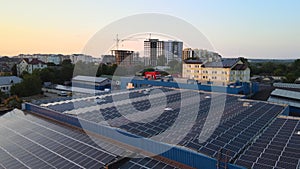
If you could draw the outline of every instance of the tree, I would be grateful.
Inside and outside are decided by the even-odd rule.
[[[7,95],[3,92],[0,90],[0,102],[1,104],[3,100],[7,98]]]
[[[58,75],[57,78],[58,78],[60,83],[62,84],[66,81],[71,81],[71,80],[73,76],[74,66],[71,62],[71,60],[67,59],[68,60],[64,60],[62,63],[62,67],[60,71],[57,75]]]
[[[159,57],[158,55],[157,64],[159,66],[165,66],[166,60],[165,56],[161,55]]]
[[[11,94],[20,96],[21,97],[25,97],[34,95],[42,93],[41,92],[41,88],[42,86],[40,78],[36,75],[32,74],[27,74],[29,75],[25,75],[22,82],[17,84],[14,84],[11,88]]]
[[[50,66],[56,66],[56,64],[52,62],[48,62],[47,64],[48,68]]]
[[[170,61],[168,65],[170,66],[171,70],[175,70],[175,66],[179,64],[180,63],[176,60],[171,60],[173,61]]]
[[[172,60],[174,61],[170,61],[169,64],[171,73],[181,73],[182,71],[182,66],[181,62],[180,62],[176,60]]]
[[[52,69],[46,68],[41,70],[40,71],[40,78],[42,82],[49,82],[54,83],[56,78],[55,77],[54,71]]]
[[[293,73],[288,73],[285,77],[285,81],[284,82],[290,83],[294,83],[297,78],[295,74]]]
[[[23,71],[20,77],[22,78],[27,75],[29,75],[29,72],[25,71]]]

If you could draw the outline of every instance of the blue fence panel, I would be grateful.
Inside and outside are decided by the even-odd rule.
[[[122,89],[126,89],[126,85],[129,83],[133,83],[134,86],[138,87],[144,85],[161,86],[165,87],[178,88],[196,90],[200,90],[212,92],[218,92],[234,94],[249,94],[250,92],[250,84],[248,83],[240,83],[238,84],[242,86],[227,87],[221,86],[206,85],[198,84],[194,84],[170,82],[165,82],[150,80],[141,80],[126,78],[122,78],[121,87]]]

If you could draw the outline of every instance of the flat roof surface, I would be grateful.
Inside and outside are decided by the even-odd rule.
[[[280,89],[276,89],[270,94],[273,96],[277,96],[289,98],[299,100],[300,102],[300,92],[291,91],[287,90]]]
[[[112,94],[103,95],[98,98],[102,101],[97,104],[94,98],[90,98],[62,104],[50,103],[47,107],[63,113],[71,114],[80,118],[97,123],[100,125],[106,125],[124,130],[135,135],[155,140],[156,141],[169,144],[174,144],[205,155],[217,159],[221,150],[227,153],[222,156],[227,158],[228,162],[233,163],[239,158],[241,153],[262,133],[264,128],[268,127],[277,117],[283,111],[285,107],[280,105],[258,101],[242,100],[240,96],[233,95],[229,95],[222,93],[213,93],[157,87],[161,92],[151,94],[151,100],[149,95],[144,93],[139,90],[129,91],[126,93],[116,93],[117,97],[113,97]],[[208,133],[213,131],[204,141],[199,133]],[[216,103],[221,105],[225,98],[224,110],[217,109]],[[206,120],[208,117],[212,117],[212,122],[207,125]],[[176,130],[168,133],[169,129],[177,126]],[[217,115],[221,113],[220,119],[217,119]],[[181,108],[185,113],[180,113]],[[178,126],[178,119],[181,119]]]
[[[289,88],[300,89],[300,84],[288,83],[274,83],[273,86],[276,87],[285,88]]]
[[[72,81],[80,81],[93,82],[100,83],[106,80],[109,80],[106,78],[99,77],[87,76],[83,76],[80,75],[73,77]]]
[[[300,157],[300,119],[294,119],[284,118],[279,117],[274,121],[272,123],[243,153],[236,161],[236,164],[244,166],[248,168],[260,168],[269,169],[278,168],[299,169],[300,165],[299,161]]]
[[[26,114],[19,110],[15,110],[0,116],[0,133],[2,137],[0,139],[0,168],[31,168],[36,169],[47,168],[104,168],[104,166],[118,158],[118,154],[127,153],[131,151],[119,147],[119,146],[88,135],[80,131],[62,124],[57,123],[31,114]],[[140,156],[137,158],[133,158],[120,165],[120,168],[161,168],[177,168],[175,167],[150,157]]]

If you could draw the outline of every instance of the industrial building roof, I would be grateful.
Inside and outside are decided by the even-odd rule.
[[[87,82],[100,83],[104,82],[104,81],[109,79],[100,77],[87,76],[83,76],[79,75],[74,77],[73,77],[72,81],[80,81]]]
[[[270,96],[268,99],[269,102],[277,103],[281,104],[285,104],[295,107],[300,108],[300,104],[299,101],[295,101],[288,99],[281,98]]]
[[[275,96],[284,97],[288,99],[292,99],[299,100],[300,102],[300,92],[291,91],[287,90],[279,89],[275,89],[271,94],[271,96]]]
[[[285,88],[289,88],[300,89],[300,84],[288,83],[274,83],[273,85],[274,87]]]
[[[177,146],[184,147],[190,151],[205,155],[210,158],[216,159],[220,159],[220,151],[225,153],[221,156],[230,163],[246,167],[253,166],[264,166],[263,159],[256,161],[245,161],[244,156],[240,156],[254,144],[259,136],[264,133],[264,129],[273,124],[277,117],[284,111],[285,107],[280,105],[257,101],[241,100],[239,96],[228,95],[219,93],[215,96],[218,100],[213,100],[213,93],[206,93],[191,91],[183,91],[167,88],[156,88],[163,93],[158,93],[151,96],[151,101],[149,101],[149,95],[138,90],[128,91],[126,94],[116,93],[117,97],[113,97],[113,94],[109,94],[98,96],[101,101],[96,103],[93,98],[70,100],[64,103],[61,102],[42,105],[48,108],[63,113],[72,114],[80,119],[84,119],[100,125],[106,125],[126,131],[139,137],[152,139],[167,144],[172,144],[177,141]],[[209,132],[212,128],[207,128],[204,123],[209,114],[212,101],[219,102],[226,97],[224,110],[219,124],[209,138],[202,142],[199,140],[201,131]],[[171,127],[172,127],[178,118],[182,119],[181,123],[182,127],[171,133],[163,135]],[[274,163],[271,167],[280,167],[285,158],[280,158],[279,154],[277,157],[278,164]],[[195,122],[191,124],[190,122],[192,110],[198,110],[196,116]],[[297,162],[291,161],[288,166],[297,166]],[[196,101],[200,97],[201,106],[197,107]],[[181,108],[187,111],[184,115],[179,114]],[[192,128],[185,133],[185,129],[192,124]],[[277,142],[273,142],[271,146],[277,146]],[[257,152],[263,153],[263,150],[258,149]],[[164,100],[162,96],[166,97],[166,106]],[[255,158],[259,158],[259,155],[254,156]],[[150,109],[152,105],[154,110]],[[136,119],[136,121],[129,120]],[[185,134],[183,138],[180,137]],[[220,110],[214,109],[216,111]]]
[[[120,164],[121,154],[131,154],[132,152],[106,140],[88,135],[82,131],[54,121],[36,116],[31,114],[27,114],[19,110],[15,110],[4,115],[0,116],[0,132],[1,136],[6,136],[0,138],[0,168],[33,168],[31,169],[50,168],[104,168],[109,165],[113,165],[123,169],[134,168],[150,169],[161,168],[167,168],[174,169],[177,167],[158,160],[153,157],[147,157],[142,155],[123,160]]]
[[[300,108],[300,92],[286,90],[280,89],[275,89],[271,94],[269,98],[268,99],[269,102],[271,102],[283,104],[287,104],[294,107]]]
[[[300,120],[283,117],[279,117],[274,120],[271,124],[241,155],[235,162],[236,164],[244,166],[248,168],[258,168],[271,169],[275,168],[298,169],[300,166],[299,160],[300,158],[300,137],[299,133],[300,129]]]
[[[10,85],[12,84],[19,83],[23,80],[21,78],[14,76],[1,76],[0,79],[0,86],[3,85]]]

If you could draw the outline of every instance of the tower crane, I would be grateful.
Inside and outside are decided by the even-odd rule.
[[[146,40],[151,39],[151,33],[147,33],[148,35],[148,39],[144,37],[133,37],[138,35],[135,35],[122,39],[119,38],[118,34],[116,34],[116,38],[114,40],[116,43],[116,50],[120,49],[119,48],[119,44],[126,41],[131,41]],[[145,34],[140,34],[143,35],[147,35]],[[139,36],[141,35],[139,34],[138,34]]]

